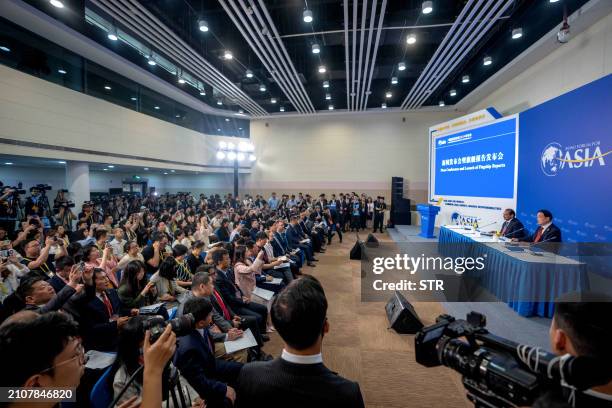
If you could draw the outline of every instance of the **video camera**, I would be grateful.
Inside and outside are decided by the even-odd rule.
[[[38,184],[30,188],[31,191],[36,190],[43,192],[52,190],[52,188],[50,185],[46,184]]]
[[[59,209],[60,207],[67,208],[73,208],[75,207],[75,203],[72,201],[61,201],[63,202],[59,202],[56,204],[56,208]]]
[[[491,334],[485,329],[486,319],[484,315],[471,311],[467,316],[467,320],[457,319],[449,315],[440,315],[433,325],[424,328],[415,336],[416,361],[423,366],[430,367],[443,365],[449,367],[462,374],[468,398],[477,407],[506,407],[531,406],[536,399],[548,391],[560,391],[562,386],[568,387],[581,391],[598,385],[607,384],[612,378],[611,370],[608,365],[592,357],[563,355],[557,356],[534,346],[524,345]]]
[[[2,190],[10,189],[8,190],[13,190],[13,193],[11,194],[26,194],[26,190],[18,187],[10,186],[4,186],[3,185]]]

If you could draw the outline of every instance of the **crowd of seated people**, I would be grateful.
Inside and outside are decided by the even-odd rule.
[[[336,234],[340,240],[350,221],[341,211],[345,197],[328,199],[324,194],[314,199],[307,195],[264,198],[260,196],[243,198],[180,194],[142,197],[118,197],[98,203],[86,202],[78,216],[71,216],[70,207],[61,206],[61,215],[51,218],[34,206],[29,208],[23,219],[0,225],[0,237],[3,253],[0,265],[0,324],[16,330],[24,326],[24,332],[42,330],[53,322],[66,329],[65,333],[53,333],[60,344],[79,340],[76,349],[118,353],[107,385],[116,396],[127,386],[118,403],[127,404],[140,400],[145,380],[141,372],[130,385],[127,381],[143,363],[142,351],[145,341],[145,323],[153,314],[168,318],[190,315],[193,320],[193,331],[179,338],[173,361],[180,372],[189,398],[196,405],[225,406],[236,401],[236,382],[243,365],[272,359],[263,347],[275,330],[273,306],[279,294],[302,277],[304,268],[315,268],[318,253],[324,253]],[[242,337],[248,329],[257,345],[229,353],[224,344]],[[49,368],[61,356],[50,353],[46,358]],[[30,373],[25,373],[17,382],[0,384],[20,386]],[[260,289],[274,295],[267,299],[258,295]],[[355,193],[347,200],[360,200]]]

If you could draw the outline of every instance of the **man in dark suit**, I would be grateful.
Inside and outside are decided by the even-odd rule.
[[[562,242],[561,231],[557,226],[552,223],[553,217],[552,213],[548,210],[542,209],[537,212],[537,221],[538,227],[534,233],[522,240],[529,242],[537,243],[542,242]]]
[[[257,303],[251,302],[243,295],[240,289],[229,276],[230,259],[227,250],[223,249],[219,249],[212,253],[213,262],[216,268],[216,272],[215,287],[220,295],[224,303],[230,307],[240,315],[254,316],[257,320],[257,324],[261,333],[266,333],[266,328],[267,316],[268,312],[266,306]]]
[[[329,324],[326,317],[327,301],[323,289],[318,281],[309,275],[291,282],[275,299],[272,306],[272,320],[285,345],[281,357],[271,361],[252,363],[243,367],[238,378],[238,393],[237,408],[258,407],[279,408],[289,406],[293,408],[310,407],[358,408],[365,407],[358,383],[343,378],[330,370],[323,364],[321,352],[323,337],[329,330]]]
[[[523,238],[526,234],[525,229],[521,221],[516,218],[515,210],[511,209],[506,209],[503,213],[504,222],[501,227],[500,234],[503,237],[510,239],[514,238],[519,239]]]
[[[95,297],[85,305],[81,313],[83,325],[83,343],[86,350],[92,349],[102,351],[112,351],[116,348],[119,330],[127,323],[129,316],[124,316],[120,317],[122,313],[121,306],[121,302],[115,289],[108,289],[109,281],[107,276],[104,270],[96,268],[94,271],[94,284],[96,291]]]
[[[191,298],[185,304],[183,313],[190,313],[194,316],[195,327],[189,334],[179,338],[174,363],[189,383],[198,393],[201,398],[206,400],[207,407],[212,408],[231,406],[235,402],[236,394],[234,389],[230,384],[235,384],[243,364],[232,361],[226,361],[215,358],[213,340],[208,328],[212,322],[212,304],[205,298]]]
[[[295,249],[299,248],[302,252],[303,251],[307,261],[307,265],[313,267],[316,265],[312,262],[317,260],[313,257],[312,247],[305,243],[303,244],[300,242],[303,238],[298,221],[296,216],[292,216],[290,219],[290,223],[287,227],[285,235],[287,243],[289,249]]]

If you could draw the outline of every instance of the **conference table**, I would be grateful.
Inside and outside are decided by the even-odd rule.
[[[484,235],[459,225],[440,226],[438,246],[438,252],[444,257],[478,257],[483,256],[487,259],[485,268],[481,271],[470,271],[469,275],[476,278],[481,286],[485,288],[501,301],[505,302],[521,316],[533,316],[552,317],[554,310],[554,299],[565,293],[589,290],[589,281],[585,263],[552,252],[538,251],[536,255],[531,251],[521,250],[493,237]]]

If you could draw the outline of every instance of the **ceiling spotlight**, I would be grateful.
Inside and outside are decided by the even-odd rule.
[[[549,0],[550,3],[555,3],[559,1],[560,0]]]
[[[228,122],[231,120],[229,118],[225,118],[225,121]]]
[[[111,90],[112,89],[111,86],[107,85],[105,85],[104,88],[106,90]]]
[[[462,78],[462,83],[469,83],[470,79],[468,75],[464,75]]]
[[[137,101],[137,97],[131,97],[130,99],[133,101]]]
[[[186,82],[187,81],[183,78],[182,74],[179,74],[178,79],[178,83],[181,84],[185,84]]]
[[[236,157],[239,162],[244,160],[245,158],[245,157],[244,153],[240,153],[242,152],[238,153],[237,153]]]
[[[101,169],[104,171],[108,171],[108,169],[106,168]]]
[[[233,59],[233,55],[231,51],[227,50],[225,50],[224,53],[224,58],[225,60],[229,60]]]
[[[330,84],[329,86],[329,81],[324,81],[323,84],[323,88],[329,88]]]
[[[440,107],[444,107],[445,105],[445,103],[442,99],[440,102],[439,100],[439,105]]]
[[[199,30],[203,32],[207,32],[209,29],[208,23],[205,20],[201,19],[198,22]]]
[[[253,162],[254,161],[256,160],[256,156],[252,154],[250,154],[249,157],[249,161]]]
[[[409,34],[407,37],[407,44],[409,44],[411,45],[416,43],[417,39],[415,34]]]
[[[3,164],[8,165],[13,165],[13,162],[6,162]]]
[[[169,170],[173,173],[176,171],[172,169],[173,170]]]
[[[233,151],[231,151],[227,153],[227,158],[230,160],[235,160],[236,158],[237,157],[235,152]]]
[[[227,147],[227,143],[224,141],[220,141],[219,143],[219,147],[222,149],[226,149]]]
[[[276,104],[277,103],[277,99],[275,98],[271,98],[270,102],[273,104]]]
[[[483,64],[485,66],[491,65],[492,63],[492,58],[487,56],[488,57],[484,57]]]
[[[142,169],[145,171],[148,171],[149,169],[150,168],[146,167]]]
[[[261,92],[265,92],[266,90],[266,86],[262,84],[263,85],[260,85],[259,89]]]
[[[432,12],[433,10],[433,2],[431,1],[424,1],[422,4],[422,13],[424,14],[428,14]]]
[[[318,67],[318,72],[321,73],[325,73],[326,71],[326,67],[323,65],[322,65]]]
[[[312,11],[307,9],[303,13],[303,21],[309,23],[313,21],[313,15]]]
[[[389,91],[387,91],[385,95],[386,98],[390,98],[392,97],[392,93]]]
[[[147,61],[149,65],[154,66],[156,65],[156,62],[152,51],[147,57]]]
[[[155,111],[156,110],[160,110],[160,107],[158,106],[154,106]]]
[[[387,108],[387,104],[386,103],[382,103],[381,107],[382,109],[386,109]]]
[[[312,53],[315,54],[319,54],[320,52],[320,46],[317,44],[313,44],[312,47]]]
[[[107,167],[112,169],[113,168],[116,166],[112,165],[108,165]]]
[[[114,41],[118,41],[117,30],[115,27],[112,27],[109,31],[107,36],[109,40]]]
[[[391,81],[391,85],[392,84],[394,85],[398,83],[398,77],[392,77]]]
[[[59,164],[66,164],[66,161],[58,161]]]
[[[239,109],[238,112],[238,114],[243,115],[244,114],[244,110],[243,109]]]
[[[280,106],[280,112],[285,112],[285,110],[284,106]]]
[[[218,99],[220,100],[217,100],[216,104],[217,102],[217,105],[221,106],[219,105],[222,105],[222,100]]]
[[[406,66],[404,62],[400,62],[398,65],[398,70],[400,71],[404,71],[406,68]]]
[[[326,93],[325,98],[327,100],[331,100],[331,95],[330,93]]]
[[[206,94],[205,90],[202,88],[201,88],[199,92],[199,93],[201,96],[205,96]]]
[[[451,97],[455,97],[457,94],[456,90],[455,89],[451,89],[453,90],[450,90],[450,95]]]
[[[328,110],[334,110],[334,106],[333,105],[329,105],[328,108]]]
[[[512,30],[512,39],[518,39],[522,37],[523,33],[522,28],[516,28]]]
[[[60,0],[50,0],[50,4],[55,7],[58,8],[63,8],[64,6],[63,2]]]
[[[165,172],[162,174],[167,175],[168,175],[168,172]]]
[[[245,76],[248,78],[252,78],[254,76],[252,71],[250,70],[246,70],[246,72]]]
[[[5,46],[0,46],[0,50],[5,52],[9,52],[11,51],[10,48],[9,48]]]
[[[58,68],[58,73],[63,75],[68,73],[67,72],[67,71],[62,68],[60,68],[59,70]]]

